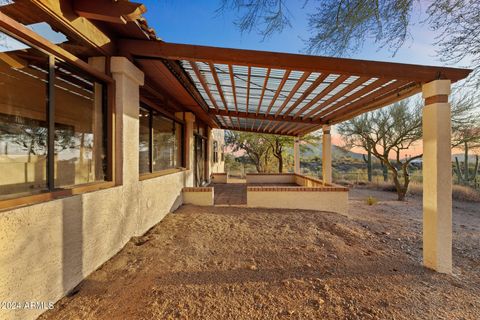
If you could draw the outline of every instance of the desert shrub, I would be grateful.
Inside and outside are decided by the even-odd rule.
[[[378,203],[378,199],[372,196],[369,196],[366,200],[367,205],[371,206],[376,204]]]
[[[470,187],[458,185],[453,185],[452,191],[452,195],[453,199],[463,201],[480,202],[480,192]]]
[[[467,186],[457,185],[452,185],[452,198],[455,200],[461,201],[480,202],[480,191],[479,191]],[[409,194],[421,196],[423,193],[423,187],[422,183],[416,182],[410,184],[409,189]]]

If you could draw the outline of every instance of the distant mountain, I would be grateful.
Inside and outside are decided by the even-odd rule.
[[[358,160],[362,160],[363,158],[362,154],[353,152],[346,149],[340,146],[334,145],[332,145],[332,158],[334,159],[345,158],[350,158]],[[320,143],[319,145],[313,146],[310,147],[309,150],[302,150],[302,158],[317,157],[321,157],[322,155],[322,146]]]

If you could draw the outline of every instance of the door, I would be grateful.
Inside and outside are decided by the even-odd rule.
[[[207,158],[206,155],[206,142],[207,142],[206,138],[199,135],[195,135],[195,183],[196,187],[205,185],[207,181],[206,176],[206,168],[205,163]]]

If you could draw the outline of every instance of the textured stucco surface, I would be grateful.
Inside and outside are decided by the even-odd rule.
[[[138,123],[139,87],[143,82],[143,74],[125,58],[113,57],[111,65],[116,85],[117,131],[119,159],[116,172],[118,180],[122,185],[112,188],[0,212],[0,301],[23,301],[55,302],[70,291],[87,276],[115,254],[134,236],[142,235],[170,212],[176,209],[182,202],[181,189],[189,184],[191,172],[184,171],[146,180],[139,181],[138,162]],[[0,319],[35,319],[44,309],[10,311],[0,310]],[[91,62],[96,64],[98,58]]]
[[[348,214],[348,192],[342,191],[330,191],[326,192],[318,191],[280,191],[247,191],[247,206],[250,207],[276,208],[295,209],[302,209],[324,211],[328,211],[343,214]]]
[[[213,206],[214,204],[214,190],[215,189],[211,188],[211,191],[207,192],[204,191],[200,192],[195,192],[184,191],[182,192],[183,198],[183,203],[188,204],[190,204],[202,206]]]
[[[252,183],[273,183],[271,184],[278,183],[295,183],[295,175],[293,174],[247,174],[246,176],[246,180],[247,184]]]
[[[445,273],[452,273],[452,201],[451,148],[451,109],[449,103],[433,103],[424,107],[423,116],[423,200],[423,262],[426,267]],[[450,95],[450,80],[437,80],[423,85],[423,98],[439,95]]]
[[[214,183],[227,183],[228,179],[228,175],[227,174],[219,173],[213,173],[211,178]]]
[[[181,203],[181,190],[184,184],[184,171],[173,174],[139,182],[135,188],[130,188],[127,199],[124,187],[117,187],[21,208],[0,213],[0,224],[2,231],[0,237],[0,301],[56,301],[72,289],[83,279],[120,250],[132,236],[141,235],[158,222],[168,213],[176,209]],[[19,312],[0,310],[0,319],[32,319],[39,315],[43,310],[17,311]]]

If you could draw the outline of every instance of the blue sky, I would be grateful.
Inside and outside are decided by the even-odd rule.
[[[178,0],[143,0],[148,10],[145,15],[150,25],[155,28],[158,36],[164,40],[170,42],[248,49],[297,53],[301,53],[305,47],[303,40],[309,37],[307,21],[307,14],[317,2],[310,0],[308,8],[302,9],[303,0],[292,0],[291,11],[292,19],[292,27],[280,34],[276,34],[270,38],[264,40],[256,32],[242,34],[234,24],[235,12],[230,12],[219,16],[214,12],[220,6],[220,0],[204,0],[200,1]],[[394,56],[386,49],[377,50],[377,46],[372,41],[367,41],[363,49],[351,57],[361,59],[411,63],[415,64],[446,65],[436,57],[434,43],[435,35],[426,27],[417,23],[426,17],[421,14],[421,7],[413,15],[414,25],[411,30],[413,40],[409,40]]]

